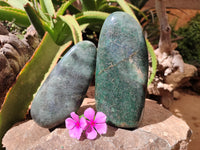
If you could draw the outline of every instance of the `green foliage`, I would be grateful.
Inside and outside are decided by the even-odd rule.
[[[139,24],[139,22],[131,8],[129,6],[127,2],[123,0],[117,0],[118,4],[120,5],[124,12],[128,13],[130,15],[136,20],[138,21]]]
[[[183,39],[177,41],[178,43],[178,48],[177,48],[180,52],[183,57],[184,61],[188,63],[195,64],[195,65],[198,64],[199,66],[200,62],[200,14],[196,14],[196,16],[189,21],[187,26],[180,28],[176,31],[176,34],[179,36],[183,37]]]
[[[5,6],[9,7],[10,6],[7,2],[3,1],[0,0],[0,6]]]
[[[154,49],[148,39],[146,39],[147,48],[149,53],[151,57],[152,63],[152,72],[148,81],[148,84],[149,86],[155,77],[157,68],[157,60],[156,56],[154,52]]]
[[[51,1],[52,0],[38,0],[40,1],[40,5],[44,14],[48,14],[48,16],[50,19],[50,21],[55,14],[55,12],[53,4]]]
[[[86,29],[88,27],[92,28],[95,31],[100,32],[101,27],[106,18],[110,15],[109,14],[104,12],[96,11],[84,11],[86,12],[79,13],[75,15],[75,17],[78,23],[79,23],[82,30]]]
[[[28,3],[30,2],[27,0],[0,0],[1,1],[5,2],[10,6],[14,8],[18,8],[19,9],[24,10],[23,4],[24,6],[27,2]]]
[[[10,7],[4,6],[0,6],[0,20],[4,21],[5,20],[12,22],[14,21],[17,25],[24,27],[28,27],[30,24],[27,14],[22,10],[17,8]]]
[[[28,16],[29,16],[29,19],[30,21],[34,26],[40,36],[43,37],[43,36],[45,32],[43,25],[36,11],[31,7],[29,3],[27,3],[24,8],[25,8],[26,11]]]
[[[82,10],[84,11],[93,10],[97,10],[97,5],[95,4],[97,4],[95,0],[80,0],[82,5]]]
[[[133,5],[134,6],[139,9],[139,10],[143,8],[143,6],[149,1],[147,0],[130,0],[130,1]],[[136,11],[134,11],[139,21],[140,20],[144,17],[145,12],[148,12],[146,11],[141,13],[141,11],[137,11],[137,9],[133,9]]]
[[[53,3],[50,1],[40,0],[41,10],[38,6],[38,2],[34,2],[34,8],[29,5],[30,4],[25,5],[25,9],[28,15],[31,22],[34,26],[35,28],[41,36],[41,38],[46,30],[51,36],[56,44],[61,45],[70,40],[73,39],[75,44],[76,43],[82,40],[82,36],[81,29],[75,18],[70,15],[61,16],[64,12],[70,5],[73,1],[68,1],[68,3],[64,3],[58,11],[58,12],[57,16],[56,13],[53,7]]]
[[[72,32],[73,40],[75,44],[78,43],[78,42],[83,40],[82,38],[82,34],[81,29],[78,23],[75,19],[75,18],[70,15],[66,15],[64,16],[59,16],[59,17],[64,23],[68,24],[69,27]]]
[[[76,1],[77,0],[70,0],[68,1],[67,1],[61,5],[61,6],[58,10],[56,14],[57,16],[62,15],[64,14],[66,10],[72,3]]]

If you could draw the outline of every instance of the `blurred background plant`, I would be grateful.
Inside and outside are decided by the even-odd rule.
[[[200,65],[200,29],[200,15],[198,12],[195,17],[191,19],[185,27],[182,27],[180,28],[176,31],[174,32],[179,36],[183,38],[181,40],[177,40],[178,45],[177,49],[183,57],[184,61],[191,64],[195,65],[199,67]]]

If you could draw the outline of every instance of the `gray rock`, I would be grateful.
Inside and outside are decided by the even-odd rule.
[[[98,136],[96,140],[90,140],[86,139],[84,135],[78,140],[69,137],[68,129],[62,128],[58,128],[51,132],[44,128],[39,127],[35,122],[31,120],[18,126],[11,128],[6,134],[3,139],[3,144],[7,150],[14,150],[18,149],[23,150],[44,150],[49,149],[53,150],[57,149],[70,150],[121,150],[145,150],[149,149],[158,150],[167,150],[174,149],[185,150],[187,149],[187,145],[191,135],[191,131],[187,124],[182,120],[174,116],[170,112],[159,105],[154,101],[146,100],[144,113],[142,121],[139,128],[132,130],[128,130],[116,128],[108,126],[108,131],[106,135]],[[95,103],[94,99],[85,99],[81,107],[77,113],[82,114],[87,107],[91,107],[95,108]]]
[[[95,70],[96,56],[96,49],[95,45],[91,42],[87,41],[82,41],[72,47],[62,58],[55,67],[38,91],[32,103],[31,110],[31,115],[34,121],[43,127],[52,128],[61,123],[69,116],[72,111],[77,111],[81,104],[84,98]]]

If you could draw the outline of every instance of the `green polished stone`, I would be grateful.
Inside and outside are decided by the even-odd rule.
[[[98,111],[104,112],[107,116],[107,122],[112,125],[119,127],[126,128],[133,128],[137,127],[144,107],[146,89],[147,85],[148,73],[148,55],[145,40],[142,31],[141,27],[135,19],[126,13],[122,12],[115,12],[108,17],[105,21],[101,30],[99,42],[98,46],[96,67],[95,88],[95,92],[96,106]]]
[[[31,107],[31,115],[34,121],[38,124],[43,127],[52,128],[61,123],[69,116],[71,112],[75,112],[80,106],[88,88],[91,80],[93,76],[95,70],[96,56],[96,48],[94,44],[88,41],[80,42],[74,46],[65,54],[52,71],[43,84],[36,94]]]

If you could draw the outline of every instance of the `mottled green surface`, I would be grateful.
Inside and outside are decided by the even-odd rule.
[[[108,17],[104,23],[100,35],[99,44],[97,53],[96,74],[95,93],[95,97],[97,105],[97,110],[104,112],[107,116],[107,122],[114,125],[118,127],[129,128],[133,128],[137,127],[144,106],[146,87],[147,87],[148,67],[148,57],[146,45],[140,25],[131,16],[126,13],[122,12],[115,12]]]
[[[96,57],[96,48],[94,44],[88,41],[80,42],[71,48],[64,56],[55,67],[38,91],[33,101],[31,108],[31,115],[34,121],[40,125],[40,126],[45,127],[51,128],[61,123],[69,116],[71,112],[76,111],[80,106],[88,88],[90,82],[92,78],[95,69]]]

